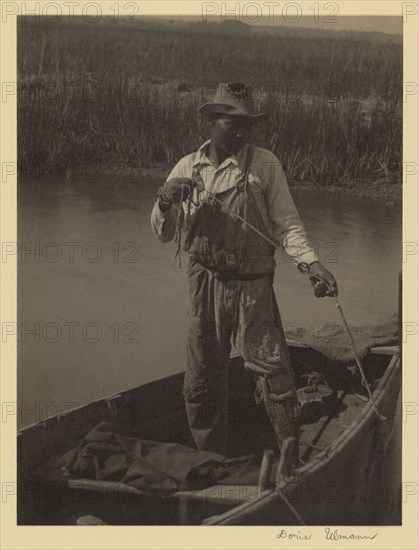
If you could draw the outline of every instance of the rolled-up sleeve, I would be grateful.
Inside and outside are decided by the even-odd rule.
[[[176,206],[172,206],[167,212],[163,213],[160,209],[157,201],[154,205],[151,215],[151,225],[154,235],[162,242],[168,242],[174,239],[177,216],[178,210]]]
[[[269,216],[272,224],[274,237],[277,244],[283,248],[289,260],[297,265],[301,262],[311,263],[318,260],[318,256],[308,239],[303,225],[289,190],[287,182],[281,165],[278,159],[272,153],[269,162],[269,166],[266,191],[266,197]]]

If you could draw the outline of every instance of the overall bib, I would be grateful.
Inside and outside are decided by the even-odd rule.
[[[249,177],[253,148],[249,146],[242,178],[233,187],[216,195],[221,205],[203,189],[199,165],[193,172],[195,208],[187,226],[184,248],[189,254],[188,270],[190,327],[188,336],[187,363],[184,385],[184,396],[190,430],[199,449],[226,454],[226,435],[228,365],[232,342],[245,361],[245,366],[255,372],[258,377],[256,394],[259,401],[263,398],[279,444],[288,436],[298,436],[296,395],[288,350],[273,288],[274,260],[274,247],[250,228],[246,221],[271,239],[260,215],[255,194],[260,196],[261,188]]]

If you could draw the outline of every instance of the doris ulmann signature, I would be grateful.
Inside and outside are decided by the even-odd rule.
[[[323,534],[325,539],[334,541],[343,540],[373,540],[378,536],[378,532],[369,535],[352,532],[341,532],[337,529],[328,527],[324,529]],[[293,531],[282,529],[276,534],[276,539],[308,541],[312,539],[313,533],[305,532],[299,530],[297,531]]]

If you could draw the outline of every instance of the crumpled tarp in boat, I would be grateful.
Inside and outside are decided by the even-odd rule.
[[[230,483],[252,483],[256,480],[257,467],[251,464],[252,456],[231,459],[215,453],[200,451],[177,443],[166,443],[129,437],[118,433],[116,426],[107,422],[103,422],[88,433],[77,448],[66,453],[62,458],[65,467],[71,477],[124,482],[146,492],[161,493],[190,489],[198,489],[215,484],[220,481]]]
[[[299,327],[286,330],[286,336],[289,341],[295,341],[315,350],[331,361],[336,361],[344,363],[355,362],[355,357],[346,332],[342,324],[330,323],[318,331],[310,330]],[[361,327],[350,327],[359,357],[362,358],[369,352],[372,347],[379,346],[399,345],[399,328],[397,316],[393,315],[388,321],[378,325],[369,325]]]

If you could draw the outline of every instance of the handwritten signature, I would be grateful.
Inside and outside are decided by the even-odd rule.
[[[287,531],[283,529],[278,533],[276,534],[276,538],[279,539],[300,540],[310,540],[312,536],[312,533],[302,533],[301,531],[293,532]]]
[[[328,527],[324,530],[325,539],[334,541],[341,540],[373,540],[378,536],[378,532],[371,535],[358,534],[354,532],[348,533],[340,533],[338,529],[332,529]],[[276,534],[276,539],[281,539],[296,540],[307,541],[312,538],[312,533],[308,532],[296,531],[290,531],[283,529]]]
[[[372,535],[362,535],[354,533],[346,534],[340,534],[338,529],[331,530],[329,527],[325,529],[325,536],[327,540],[372,540],[378,536],[378,531]]]

